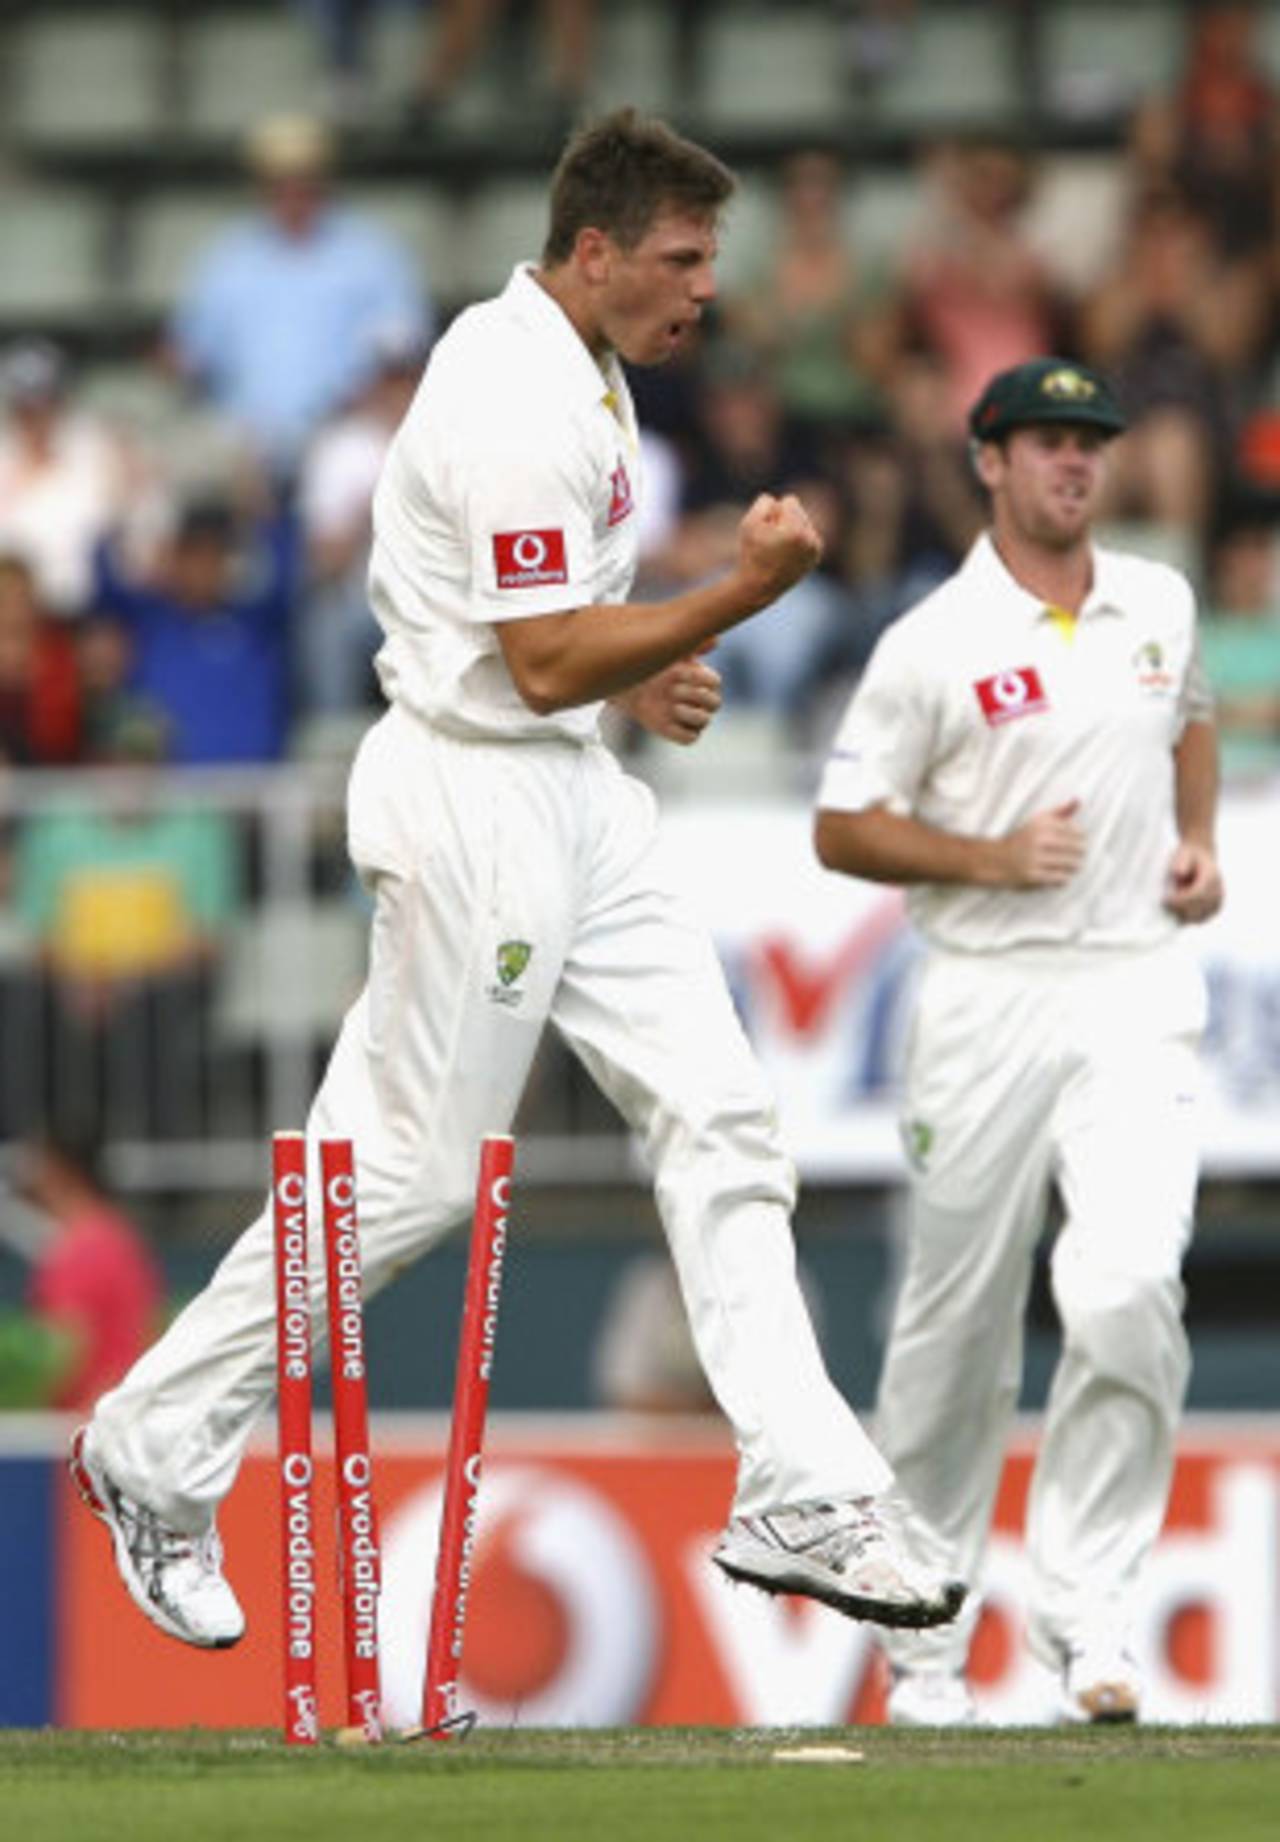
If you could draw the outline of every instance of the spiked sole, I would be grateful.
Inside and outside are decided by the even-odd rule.
[[[795,1556],[759,1554],[748,1559],[735,1557],[729,1552],[718,1551],[711,1557],[729,1579],[755,1587],[769,1595],[794,1594],[814,1599],[851,1618],[892,1628],[923,1629],[950,1622],[958,1614],[968,1589],[959,1581],[946,1584],[941,1602],[902,1602],[880,1599],[841,1587],[826,1574],[806,1569]]]

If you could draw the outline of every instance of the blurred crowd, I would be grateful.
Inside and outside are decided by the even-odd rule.
[[[800,148],[777,165],[768,225],[745,224],[727,285],[698,345],[675,368],[634,378],[646,440],[643,593],[668,593],[723,566],[740,510],[760,489],[801,491],[827,537],[824,566],[770,614],[725,638],[718,651],[730,712],[752,712],[764,741],[816,750],[883,626],[954,567],[984,519],[964,440],[964,412],[987,375],[1032,353],[1055,351],[1094,363],[1113,377],[1133,421],[1114,468],[1106,526],[1188,568],[1201,591],[1208,662],[1220,690],[1229,771],[1271,771],[1280,760],[1280,255],[1278,95],[1256,49],[1257,8],[1220,4],[1191,14],[1182,80],[1136,110],[1106,208],[1065,211],[1046,194],[1035,154],[993,135],[937,141],[918,152],[915,209],[893,243],[864,248],[853,234],[860,177],[828,148]],[[65,352],[38,336],[0,351],[0,758],[18,767],[98,763],[139,750],[190,764],[265,763],[288,757],[328,718],[356,720],[373,700],[376,633],[364,596],[371,498],[382,456],[441,323],[463,303],[433,299],[433,281],[344,185],[332,123],[277,117],[249,138],[244,219],[216,236],[186,277],[153,364],[167,398],[163,440],[88,407]],[[455,31],[432,34],[410,109],[431,118],[472,55],[466,30],[497,7],[459,7]],[[591,8],[578,3],[545,9],[555,94],[572,109],[591,53]],[[317,2],[306,9],[331,48],[334,71],[359,85],[361,9]],[[907,7],[860,8],[861,44],[891,48]]]
[[[1102,535],[1182,564],[1200,590],[1206,663],[1218,692],[1228,775],[1269,776],[1280,766],[1280,97],[1258,49],[1259,8],[1232,3],[1191,11],[1181,79],[1137,108],[1105,193],[1063,204],[1035,152],[992,134],[939,139],[917,150],[910,212],[887,240],[858,234],[861,175],[828,146],[796,148],[768,176],[768,208],[725,226],[728,280],[697,344],[670,367],[634,375],[645,476],[640,594],[664,596],[725,566],[740,513],[760,490],[800,492],[826,536],[824,564],[774,608],[719,642],[727,708],[708,740],[738,731],[743,770],[766,782],[784,761],[820,759],[835,717],[883,628],[956,566],[985,518],[965,439],[965,411],[991,373],[1037,352],[1081,358],[1112,376],[1132,421],[1116,453]],[[200,1014],[219,940],[240,898],[244,851],[213,811],[151,796],[164,765],[255,766],[347,746],[378,700],[372,662],[379,640],[365,594],[372,496],[383,456],[442,324],[457,310],[343,175],[339,106],[323,115],[266,119],[246,141],[244,214],[200,252],[146,366],[165,413],[145,424],[95,407],[67,352],[37,329],[0,350],[0,769],[130,766],[128,796],[63,801],[0,838],[0,898],[48,980],[44,993],[77,1070],[112,1056],[127,1072],[145,1038],[199,1043],[174,1017]],[[466,73],[476,18],[498,12],[493,6],[443,7],[405,107],[425,133]],[[545,79],[556,108],[577,109],[592,48],[590,4],[569,0],[543,10]],[[0,1137],[30,1097],[15,1008],[34,1004],[26,963],[13,978],[1,967]],[[358,108],[365,6],[309,5],[349,111]],[[865,83],[900,50],[911,5],[891,0],[848,10]],[[190,1084],[157,1076],[139,1099],[139,1130],[182,1132],[165,1111]]]
[[[0,816],[0,1142],[54,1128],[75,1144],[103,1136],[190,1138],[203,1116],[211,990],[227,936],[257,870],[254,841],[213,805],[161,793],[167,765],[240,769],[346,750],[379,701],[372,661],[380,639],[365,596],[372,498],[383,457],[440,330],[461,307],[361,199],[342,152],[367,115],[371,0],[295,0],[323,51],[327,83],[316,116],[265,119],[245,142],[243,215],[201,251],[153,348],[136,356],[151,393],[146,417],[95,394],[72,349],[38,326],[0,347],[0,797],[25,769],[76,769],[55,804]],[[724,231],[726,281],[698,341],[668,368],[633,375],[643,446],[641,596],[669,595],[726,565],[740,514],[760,490],[799,492],[824,531],[824,564],[773,608],[718,643],[727,707],[702,748],[666,770],[695,784],[709,753],[736,732],[735,785],[770,784],[788,762],[816,763],[883,628],[955,568],[985,520],[965,436],[965,411],[992,372],[1040,352],[1080,358],[1111,376],[1132,422],[1115,460],[1101,537],[1178,562],[1196,582],[1229,779],[1280,774],[1280,93],[1260,49],[1261,7],[1214,4],[1187,9],[1181,76],[1137,107],[1102,188],[1064,195],[1039,151],[991,132],[935,138],[912,155],[910,209],[878,236],[858,210],[867,179],[832,146],[801,145],[749,182]],[[378,0],[424,16],[420,57],[403,71],[403,133],[440,139],[485,40],[517,23],[507,61],[558,133],[581,114],[596,49],[594,1]],[[8,1354],[60,1399],[76,1393],[90,1312],[53,1258],[110,1264],[106,1214],[72,1155],[46,1147],[28,1163],[45,1224],[29,1249],[53,1339]],[[908,51],[914,0],[844,0],[852,108]],[[155,1307],[149,1280],[135,1272],[125,1288],[142,1318]],[[619,727],[619,745],[639,755],[646,740]],[[93,1224],[94,1233],[54,1233],[58,1220]]]

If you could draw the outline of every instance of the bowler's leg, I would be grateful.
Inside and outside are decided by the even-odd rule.
[[[465,750],[405,735],[402,722],[373,731],[374,764],[382,780],[394,773],[407,805],[381,835],[362,844],[362,864],[375,896],[368,985],[346,1019],[308,1122],[308,1137],[350,1136],[356,1148],[362,1258],[370,1296],[464,1216],[473,1197],[479,1143],[485,1132],[509,1128],[545,1021],[570,923],[563,840],[522,806],[522,788],[538,803],[533,750],[524,776],[504,777],[503,750]],[[275,1317],[271,1220],[265,1208],[223,1261],[210,1283],[95,1412],[90,1437],[117,1483],[181,1530],[202,1533],[232,1482],[250,1431],[273,1393]],[[501,943],[519,933],[536,940],[539,948],[518,980],[504,987],[497,965]],[[318,1337],[324,1337],[322,1254],[313,1222],[313,1310]],[[411,830],[423,840],[418,868],[399,869],[398,831]],[[502,830],[494,822],[498,776],[505,814]]]

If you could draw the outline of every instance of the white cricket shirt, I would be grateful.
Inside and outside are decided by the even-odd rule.
[[[538,717],[524,705],[508,673],[495,632],[495,623],[626,599],[634,575],[637,547],[638,442],[632,404],[621,368],[612,355],[599,366],[561,309],[522,265],[500,296],[462,312],[435,347],[413,403],[391,446],[374,498],[370,604],[388,637],[376,660],[382,688],[393,703],[456,735],[525,738],[559,734],[583,741],[598,733],[599,703]]]
[[[912,884],[907,893],[909,910],[928,940],[950,949],[980,952],[1047,943],[1132,947],[1163,940],[1179,925],[1161,904],[1175,839],[1173,750],[1187,720],[1209,720],[1213,709],[1197,655],[1194,594],[1184,576],[1162,563],[1094,549],[1094,586],[1071,631],[1008,573],[989,537],[983,536],[954,576],[891,626],[881,637],[841,724],[820,788],[819,807],[853,812],[881,804],[953,834],[1002,837],[1038,812],[1077,798],[1087,848],[1082,868],[1060,889],[987,889],[958,884]]]

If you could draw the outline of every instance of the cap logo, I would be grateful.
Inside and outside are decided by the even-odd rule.
[[[1062,368],[1047,373],[1040,383],[1040,393],[1056,401],[1073,402],[1087,401],[1097,395],[1097,384],[1077,370],[1069,368]]]

